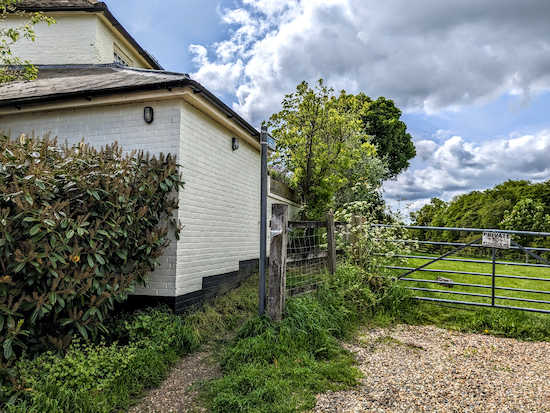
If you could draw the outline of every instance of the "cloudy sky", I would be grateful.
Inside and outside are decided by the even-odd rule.
[[[381,95],[396,102],[414,140],[418,153],[409,170],[385,185],[385,197],[392,205],[420,207],[433,196],[448,200],[457,194],[473,190],[482,190],[508,179],[547,180],[550,176],[550,0],[463,0],[457,1],[421,0],[104,0],[112,12],[141,45],[154,55],[167,70],[189,73],[256,127],[282,108],[280,104],[285,94],[291,93],[303,79],[312,84],[320,78],[335,89],[354,93],[363,92],[375,99]]]

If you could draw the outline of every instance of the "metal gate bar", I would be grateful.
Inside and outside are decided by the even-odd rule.
[[[497,304],[495,300],[503,300],[546,305],[550,305],[550,301],[542,299],[501,295],[497,295],[497,291],[504,291],[533,294],[550,294],[550,290],[540,290],[496,285],[497,278],[506,279],[545,282],[550,282],[550,278],[516,275],[497,274],[496,265],[505,265],[538,268],[550,268],[550,262],[533,251],[540,252],[550,252],[550,248],[532,247],[525,247],[510,239],[509,235],[506,245],[496,242],[487,246],[482,245],[487,242],[483,236],[467,243],[405,240],[383,240],[393,242],[412,242],[423,244],[457,247],[451,251],[436,257],[430,256],[408,255],[394,255],[399,258],[429,260],[416,268],[403,266],[387,266],[386,268],[396,270],[403,270],[407,272],[392,278],[404,282],[427,283],[451,287],[455,286],[485,289],[490,289],[490,294],[479,293],[467,291],[452,291],[416,286],[406,287],[414,291],[466,296],[486,299],[490,299],[490,303],[473,301],[463,301],[434,297],[417,296],[416,299],[427,301],[456,304],[463,304],[486,307],[516,309],[527,311],[543,313],[550,313],[550,310],[541,308],[521,307]],[[491,284],[480,284],[468,282],[456,282],[452,280],[425,279],[406,277],[416,272],[444,273],[470,276],[491,277]],[[540,237],[549,237],[550,233],[528,231],[492,230],[472,228],[447,228],[420,226],[407,226],[403,228],[430,230],[472,232],[493,232],[518,235],[528,235]],[[491,272],[459,271],[440,269],[431,269],[426,267],[439,261],[463,262],[465,263],[491,265]],[[501,261],[496,260],[496,247],[522,251],[540,262],[535,264]],[[479,260],[448,257],[461,251],[468,247],[482,247],[491,249],[492,260]],[[372,225],[378,227],[391,227],[391,225]],[[482,240],[483,244],[476,244]],[[496,237],[487,237],[489,240]]]
[[[398,277],[398,279],[400,279],[409,274],[415,271],[425,267],[446,257],[453,254],[458,252],[474,243],[479,241],[482,238],[478,238],[470,243],[464,245],[441,256],[419,267],[414,270],[408,272]]]
[[[465,275],[494,276],[492,273],[484,273],[461,271],[454,271],[435,269],[420,269],[416,271],[422,272],[449,273]],[[494,275],[498,278],[505,278],[526,280],[539,281],[550,281],[550,278],[543,278],[511,275],[499,274]],[[385,267],[389,269],[395,269],[408,270],[415,269],[412,267],[405,267],[389,266]]]
[[[443,242],[428,241],[410,240],[409,239],[405,240],[398,240],[392,239],[394,240],[384,239],[374,239],[377,241],[394,242],[413,243],[431,245],[453,246],[457,246],[464,245],[463,243]],[[550,252],[550,248],[532,247],[524,247],[523,250],[532,250],[537,251]],[[470,247],[483,247],[483,244],[474,244]],[[514,246],[509,249],[516,250],[520,250],[520,248]],[[415,228],[413,227],[402,227],[405,228]],[[497,230],[493,230],[493,232],[498,232]],[[372,225],[375,226],[377,225]]]
[[[533,312],[550,314],[550,310],[539,309],[527,307],[505,306],[496,304],[494,305],[486,303],[474,302],[462,301],[441,299],[435,298],[417,296],[413,298],[424,301],[440,302],[455,304],[469,305],[487,307],[507,309],[520,310],[529,312]]]
[[[502,287],[483,284],[473,284],[467,283],[451,282],[432,280],[421,279],[409,278],[404,278],[400,281],[422,282],[453,286],[464,286],[478,288],[491,288],[495,290],[500,290],[520,292],[526,292],[536,294],[536,293],[545,294],[550,294],[550,291],[542,290],[521,289],[517,288],[509,287]]]
[[[518,266],[535,267],[550,268],[550,265],[542,264],[521,263],[502,261],[496,261],[496,264],[503,265]],[[456,258],[443,258],[440,260],[445,261],[463,262],[474,263],[492,263],[492,261],[484,260],[480,260],[472,259],[472,260]],[[407,258],[420,259],[431,259],[434,257],[422,256],[408,255],[404,255],[394,254],[393,257]],[[385,254],[379,254],[373,255],[383,255]]]

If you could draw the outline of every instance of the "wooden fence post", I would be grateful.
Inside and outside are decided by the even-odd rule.
[[[327,251],[328,249],[327,264],[328,270],[332,275],[336,270],[336,254],[335,233],[334,214],[332,210],[326,213],[327,235]]]
[[[285,306],[286,284],[286,267],[287,245],[288,211],[288,205],[282,204],[273,204],[272,207],[270,252],[269,267],[268,296],[268,303],[267,313],[270,318],[275,321],[280,321],[282,318],[282,312]]]

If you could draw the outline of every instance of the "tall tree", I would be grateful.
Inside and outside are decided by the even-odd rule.
[[[511,210],[505,211],[503,220],[500,224],[500,227],[507,230],[545,232],[550,231],[550,215],[545,214],[545,206],[542,202],[528,198],[524,198],[517,202]],[[535,239],[531,236],[519,236],[519,243],[528,246]]]
[[[378,155],[387,159],[389,173],[387,177],[392,178],[398,175],[402,171],[409,167],[409,160],[416,156],[416,151],[411,136],[407,132],[406,124],[400,120],[402,112],[397,108],[392,100],[387,100],[383,97],[374,100],[362,93],[355,98],[364,105],[360,115],[364,128],[364,133],[370,137],[370,142],[376,146]]]
[[[307,82],[303,81],[297,88],[296,92],[286,96],[282,103],[284,109],[271,117],[268,125],[274,128],[271,133],[277,140],[277,150],[272,160],[273,164],[282,166],[292,173],[291,184],[299,193],[304,205],[302,218],[319,219],[332,204],[335,192],[347,182],[346,171],[355,166],[363,156],[376,153],[364,134],[360,117],[363,105],[352,95],[346,95],[343,90],[339,96],[334,96],[333,89],[326,87],[320,79],[314,88],[310,88]]]
[[[23,39],[27,39],[31,41],[35,39],[34,25],[43,21],[49,25],[56,22],[51,18],[46,16],[42,12],[30,13],[24,12],[16,9],[17,0],[0,0],[0,34],[0,83],[4,83],[19,80],[34,80],[38,74],[38,69],[28,61],[23,61],[12,54],[11,47],[17,42]],[[27,19],[16,27],[11,27],[5,23],[9,14],[15,15]]]

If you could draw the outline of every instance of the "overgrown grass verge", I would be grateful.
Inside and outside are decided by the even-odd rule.
[[[367,275],[353,266],[343,264],[334,275],[328,275],[317,292],[288,300],[284,318],[278,325],[265,318],[256,317],[247,321],[239,330],[233,342],[225,351],[221,359],[221,366],[224,373],[222,378],[208,383],[203,398],[212,412],[290,412],[307,410],[315,406],[315,394],[330,390],[336,390],[357,384],[360,373],[354,366],[354,357],[339,347],[338,340],[352,337],[358,326],[366,321],[378,306],[401,306],[403,300],[410,299],[397,287],[383,282],[380,278]]]
[[[373,313],[369,324],[375,326],[385,326],[401,323],[413,325],[431,325],[471,333],[489,334],[526,341],[550,341],[550,315],[516,310],[488,308],[460,305],[437,304],[413,300],[403,300],[396,306],[391,305],[379,306]],[[402,294],[413,296],[410,292],[401,287]]]
[[[288,300],[284,320],[278,324],[256,317],[247,321],[238,331],[236,337],[221,356],[223,378],[206,383],[203,399],[211,412],[291,412],[312,409],[315,404],[315,394],[356,385],[360,374],[354,366],[354,358],[339,346],[338,340],[352,338],[358,326],[384,326],[397,323],[418,324],[430,324],[463,331],[497,335],[527,340],[550,340],[550,320],[549,316],[512,310],[444,307],[414,300],[411,292],[398,283],[390,283],[379,277],[366,274],[353,266],[343,264],[334,275],[328,275],[317,292]]]
[[[11,402],[2,407],[6,413],[72,413],[106,413],[124,410],[135,404],[146,389],[159,386],[166,376],[169,369],[179,358],[197,349],[208,340],[224,335],[257,312],[257,287],[252,279],[242,287],[182,317],[176,316],[164,307],[114,317],[108,324],[111,334],[98,344],[74,341],[64,355],[52,351],[44,353],[34,360],[22,359],[16,364],[14,372],[17,378],[14,388],[17,392],[13,394]],[[13,390],[9,382],[1,389],[6,393]]]

